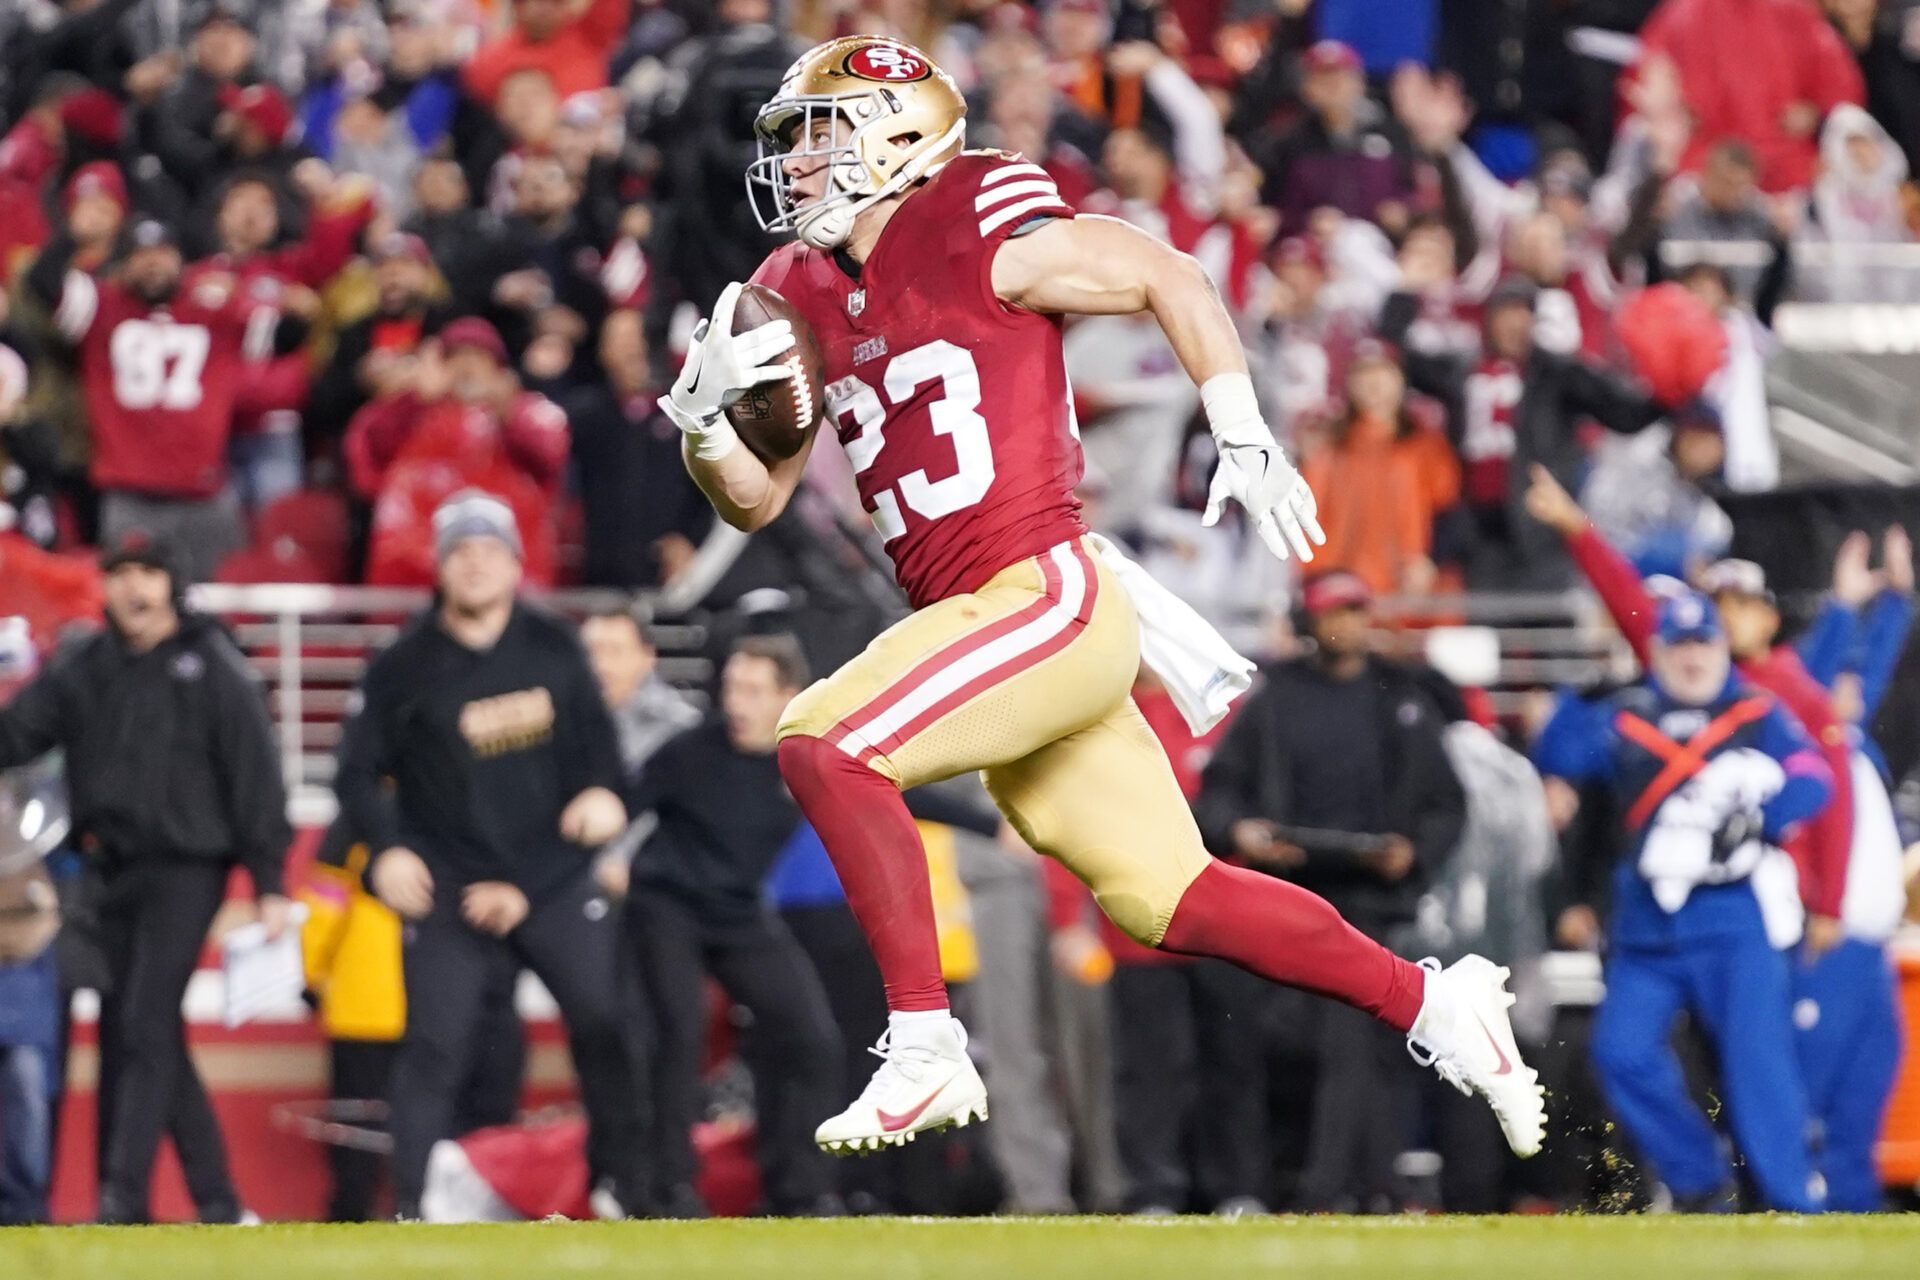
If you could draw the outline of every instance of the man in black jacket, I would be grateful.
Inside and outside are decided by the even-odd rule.
[[[1307,583],[1304,601],[1314,650],[1269,669],[1263,686],[1247,700],[1206,769],[1195,815],[1214,853],[1294,881],[1329,900],[1353,926],[1388,945],[1413,916],[1422,888],[1457,842],[1465,821],[1465,796],[1442,748],[1442,719],[1414,676],[1370,653],[1370,597],[1366,585],[1353,574],[1334,572]],[[1392,1160],[1401,1149],[1413,1081],[1398,1037],[1346,1007],[1301,1003],[1302,1016],[1312,1018],[1319,1074],[1302,1196],[1308,1209],[1375,1208],[1391,1199]]]
[[[591,875],[592,850],[625,826],[615,732],[573,628],[516,600],[522,544],[509,507],[491,495],[468,489],[450,497],[434,515],[440,598],[370,665],[340,750],[336,787],[343,809],[377,852],[367,876],[374,892],[406,920],[403,967],[409,1023],[391,1087],[396,1202],[402,1217],[418,1217],[430,1148],[451,1134],[461,1086],[470,1073],[489,984],[522,965],[533,970],[553,995],[566,1022],[589,1125],[588,1153],[596,1213],[618,1217],[638,1208],[646,1191],[638,1174],[641,1122],[615,982],[617,926]]]
[[[455,307],[463,313],[483,316],[495,325],[517,359],[539,333],[560,331],[574,344],[596,329],[606,313],[606,296],[598,272],[605,245],[594,242],[576,216],[582,191],[557,158],[550,155],[531,154],[514,158],[511,185],[514,209],[489,234],[451,249],[441,263],[452,290]]]
[[[202,9],[193,28],[186,69],[161,81],[168,86],[162,98],[132,113],[130,147],[141,160],[155,159],[160,172],[142,183],[140,206],[176,219],[185,217],[202,195],[229,173],[235,162],[229,139],[215,126],[224,112],[223,92],[257,81],[256,40],[247,17],[235,3],[215,3]],[[153,168],[137,162],[128,166],[137,179],[143,179]]]
[[[585,584],[631,588],[658,586],[686,563],[713,523],[713,511],[688,474],[682,460],[680,432],[658,408],[650,383],[648,353],[639,312],[619,309],[608,315],[599,333],[599,362],[603,376],[562,399],[571,430],[571,458],[581,496],[585,523]]]
[[[799,643],[787,635],[740,640],[723,670],[721,716],[670,741],[650,759],[638,788],[634,810],[656,814],[659,826],[637,855],[630,878],[629,927],[657,1032],[653,1075],[665,1182],[672,1212],[699,1213],[690,1131],[701,1113],[700,1068],[706,1037],[705,977],[710,973],[753,1018],[744,1053],[753,1070],[758,1118],[758,1152],[768,1206],[779,1214],[832,1214],[840,1211],[830,1160],[813,1142],[812,1126],[831,1106],[840,1084],[841,1052],[831,1007],[808,956],[764,900],[762,883],[802,818],[780,777],[775,751],[778,717],[807,681]]]
[[[449,308],[430,297],[436,277],[435,265],[425,240],[410,232],[390,232],[369,248],[377,299],[373,311],[339,331],[332,357],[314,381],[306,415],[312,434],[332,444],[343,438],[354,413],[375,396],[396,394],[415,374],[414,358],[422,343],[436,334],[450,316]]]
[[[188,1175],[203,1221],[238,1221],[240,1213],[207,1097],[187,1053],[180,1003],[235,864],[249,870],[268,931],[277,937],[288,924],[288,902],[282,894],[282,860],[291,837],[277,751],[259,683],[218,623],[182,610],[184,579],[168,546],[130,533],[105,557],[107,629],[67,646],[0,714],[0,769],[64,748],[74,829],[89,853],[87,890],[109,979],[102,1016],[102,1057],[113,1064],[113,1086],[102,1094],[103,1123],[109,1128],[97,1215],[105,1223],[145,1222],[151,1170],[160,1139],[170,1126],[211,1140],[186,1142]]]
[[[1587,457],[1577,430],[1587,417],[1622,435],[1642,430],[1660,417],[1664,409],[1636,385],[1578,359],[1545,351],[1535,343],[1535,305],[1539,290],[1533,282],[1517,276],[1500,281],[1485,303],[1483,352],[1476,358],[1405,351],[1404,362],[1410,386],[1442,402],[1463,471],[1463,503],[1469,517],[1467,570],[1470,586],[1490,590],[1556,590],[1571,585],[1575,571],[1557,540],[1524,515],[1523,498],[1531,465],[1538,462],[1574,490]],[[1390,295],[1380,320],[1380,337],[1402,348],[1420,305],[1410,293]]]

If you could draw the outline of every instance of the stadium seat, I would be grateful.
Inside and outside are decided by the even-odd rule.
[[[230,555],[221,563],[214,576],[216,582],[232,584],[299,583],[328,584],[338,581],[338,577],[305,548],[289,536],[280,536],[267,541],[259,541]]]
[[[318,577],[283,580],[341,583],[347,581],[350,537],[349,515],[344,499],[336,493],[307,488],[281,497],[260,510],[255,519],[255,547],[276,548],[282,540],[288,541],[310,560]],[[252,582],[272,579],[247,579]]]

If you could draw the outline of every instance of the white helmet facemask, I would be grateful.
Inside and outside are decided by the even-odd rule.
[[[792,231],[812,247],[829,251],[844,244],[859,213],[924,176],[964,140],[964,117],[956,118],[937,139],[887,137],[886,129],[902,127],[900,101],[884,87],[838,94],[781,96],[766,105],[756,117],[755,130],[759,154],[746,173],[749,200],[760,227],[770,232]],[[794,190],[795,171],[810,173],[825,169],[825,188],[819,200],[801,204]]]

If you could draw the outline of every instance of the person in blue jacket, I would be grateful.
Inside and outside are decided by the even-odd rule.
[[[1678,585],[1660,604],[1650,671],[1643,680],[1602,698],[1565,697],[1535,744],[1535,763],[1546,776],[1612,785],[1626,824],[1607,932],[1606,991],[1592,1036],[1593,1065],[1615,1117],[1683,1210],[1730,1209],[1738,1198],[1731,1170],[1713,1127],[1692,1101],[1670,1039],[1678,1014],[1687,1012],[1715,1046],[1732,1135],[1767,1208],[1810,1213],[1821,1209],[1807,1141],[1807,1103],[1794,1049],[1789,961],[1782,949],[1798,939],[1800,912],[1791,863],[1775,846],[1791,827],[1816,813],[1832,793],[1828,768],[1791,716],[1732,672],[1727,643],[1710,600]]]
[[[1819,955],[1805,949],[1795,970],[1794,1015],[1802,1070],[1818,1132],[1817,1165],[1826,1182],[1829,1209],[1869,1213],[1885,1207],[1874,1151],[1896,1077],[1901,1049],[1901,1024],[1893,969],[1886,947],[1901,920],[1905,899],[1901,841],[1890,796],[1893,785],[1882,752],[1866,731],[1887,691],[1914,619],[1912,545],[1903,528],[1894,525],[1884,537],[1881,572],[1870,571],[1871,540],[1862,532],[1845,540],[1835,563],[1832,590],[1797,645],[1809,674],[1833,691],[1836,712],[1851,734],[1854,807],[1852,845],[1841,906],[1842,941]]]

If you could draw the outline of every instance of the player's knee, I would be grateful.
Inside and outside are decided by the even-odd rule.
[[[1105,915],[1128,937],[1143,945],[1156,948],[1160,945],[1184,887],[1163,878],[1133,868],[1117,873],[1112,871],[1098,872],[1089,883],[1096,902]]]
[[[1117,892],[1102,894],[1096,892],[1095,899],[1104,914],[1125,934],[1134,941],[1150,947],[1157,947],[1165,933],[1165,922],[1160,913],[1149,900],[1136,893]]]
[[[1202,855],[1199,859],[1162,854],[1150,858],[1116,849],[1076,857],[1071,864],[1086,880],[1100,908],[1116,926],[1136,942],[1158,949],[1186,892],[1208,860]]]

